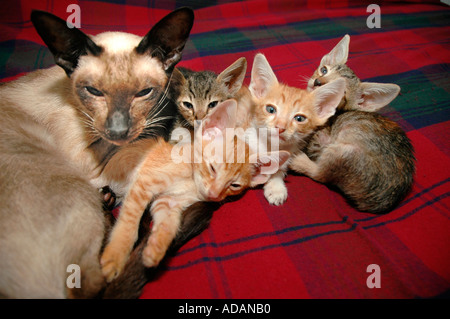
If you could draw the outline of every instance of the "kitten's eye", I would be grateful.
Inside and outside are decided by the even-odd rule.
[[[90,86],[86,86],[85,89],[91,94],[95,96],[104,96],[104,94],[100,91],[95,88]]]
[[[149,88],[145,89],[139,92],[134,96],[136,97],[142,97],[147,95],[151,93],[153,89],[152,88]]]
[[[275,107],[271,105],[267,105],[266,107],[266,111],[271,114],[272,114],[276,113],[276,109]]]
[[[242,187],[243,186],[238,183],[231,183],[230,186],[231,189],[236,191],[237,190],[241,189]]]
[[[216,105],[217,107],[218,101],[214,101],[208,104],[208,108],[214,108]]]
[[[302,122],[306,121],[306,117],[302,115],[298,115],[294,116],[294,119],[298,122]]]
[[[193,109],[193,105],[191,103],[187,102],[183,101],[185,102],[182,102],[185,107],[189,109]]]
[[[326,66],[322,66],[324,67],[320,68],[320,71],[322,75],[326,75],[328,71],[327,67]]]

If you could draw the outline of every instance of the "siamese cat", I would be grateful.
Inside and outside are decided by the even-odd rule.
[[[180,60],[194,20],[193,10],[182,8],[170,13],[155,25],[144,37],[118,32],[105,32],[92,37],[75,28],[69,28],[64,20],[43,11],[32,11],[31,22],[54,56],[57,66],[33,72],[0,87],[0,203],[0,296],[7,298],[61,298],[97,296],[105,284],[99,260],[107,224],[103,215],[101,196],[97,189],[104,185],[93,185],[90,181],[99,178],[103,167],[114,155],[117,150],[138,139],[150,136],[168,137],[176,112],[176,105],[169,100],[174,84],[171,80],[174,67]],[[81,272],[81,284],[78,289],[66,284],[69,265],[78,265]]]

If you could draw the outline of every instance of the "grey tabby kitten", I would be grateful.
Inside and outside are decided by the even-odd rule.
[[[414,151],[409,139],[403,130],[394,122],[379,114],[372,112],[386,105],[396,97],[400,89],[396,84],[365,83],[360,81],[349,67],[345,65],[348,55],[349,36],[347,34],[332,51],[323,57],[319,67],[309,81],[308,88],[312,90],[340,77],[346,79],[346,93],[339,106],[339,110],[324,127],[316,131],[306,148],[291,161],[290,168],[319,182],[335,186],[357,210],[375,213],[385,213],[393,209],[408,193],[412,186],[415,169],[415,162]]]
[[[346,34],[337,45],[327,54],[322,58],[319,66],[311,77],[308,82],[308,90],[312,90],[317,87],[325,84],[341,77],[345,79],[347,83],[346,93],[337,110],[360,110],[373,112],[389,104],[400,92],[400,88],[397,84],[385,83],[362,82],[346,64],[348,58],[350,37]]]
[[[235,97],[241,88],[244,79],[247,66],[246,58],[241,57],[231,65],[218,75],[211,71],[193,71],[189,69],[181,67],[177,68],[178,72],[178,77],[181,78],[181,87],[177,101],[179,117],[174,127],[184,127],[192,129],[194,125],[194,121],[203,119],[209,114],[210,110],[216,107],[219,103],[231,98]]]

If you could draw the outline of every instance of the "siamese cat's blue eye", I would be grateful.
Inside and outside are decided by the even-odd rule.
[[[271,105],[267,105],[266,107],[266,111],[271,114],[272,114],[276,113],[276,109],[275,107]]]
[[[182,102],[185,107],[189,109],[193,109],[193,105],[189,102]]]
[[[306,119],[306,117],[302,115],[297,115],[293,118],[298,122],[304,122]]]
[[[95,88],[90,86],[86,86],[85,89],[91,94],[95,96],[104,96],[104,94],[100,91]]]
[[[142,97],[147,95],[151,93],[153,89],[152,88],[148,88],[143,90],[142,90],[135,95],[135,97]]]
[[[328,69],[326,68],[328,67],[324,66],[320,69],[321,74],[323,75],[327,74]]]
[[[214,108],[216,105],[217,107],[218,101],[214,101],[208,104],[208,108]]]

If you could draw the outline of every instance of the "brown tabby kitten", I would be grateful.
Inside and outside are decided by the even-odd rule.
[[[317,181],[336,186],[358,210],[376,213],[384,213],[390,211],[407,195],[411,188],[415,169],[415,161],[413,148],[410,141],[403,130],[394,122],[376,113],[359,111],[358,110],[374,111],[384,106],[397,96],[399,89],[395,84],[361,83],[351,70],[343,64],[347,59],[349,38],[347,34],[331,52],[323,57],[321,65],[309,82],[316,90],[329,79],[340,78],[346,78],[346,95],[339,106],[343,110],[330,119],[329,123],[314,134],[309,143],[302,153],[293,158],[290,166],[294,171],[304,174]],[[318,72],[322,72],[322,76],[317,77]]]
[[[261,170],[260,166],[272,162],[283,164],[290,155],[285,151],[262,154],[252,153],[250,147],[246,144],[245,161],[237,161],[237,153],[239,141],[234,134],[229,134],[226,128],[235,128],[237,104],[235,100],[227,100],[217,106],[204,122],[202,127],[196,131],[194,143],[189,142],[175,145],[166,142],[161,139],[146,151],[145,157],[138,167],[131,182],[117,221],[101,259],[103,273],[109,282],[121,273],[136,240],[139,222],[146,207],[152,200],[151,209],[153,223],[150,236],[142,254],[143,262],[146,267],[154,267],[159,264],[176,235],[183,217],[183,209],[197,202],[206,200],[218,202],[231,195],[237,195],[247,188],[266,182],[270,176]],[[175,157],[181,146],[186,160]],[[222,154],[218,156],[218,150],[223,150]]]
[[[259,53],[255,56],[249,89],[254,99],[252,126],[258,128],[268,128],[276,131],[275,136],[279,143],[279,149],[289,151],[292,155],[303,145],[308,137],[319,127],[325,123],[335,113],[336,109],[344,94],[345,84],[344,79],[338,79],[320,87],[312,92],[292,87],[279,83],[265,56]],[[287,198],[287,189],[284,183],[284,178],[288,168],[288,163],[284,164],[276,174],[274,174],[264,186],[264,194],[269,203],[280,206]]]
[[[218,75],[211,71],[194,71],[180,67],[176,69],[180,72],[181,82],[180,94],[177,100],[178,110],[181,116],[178,119],[176,127],[185,127],[193,129],[195,120],[203,120],[209,113],[213,109],[220,103],[228,99],[234,98],[237,93],[241,88],[245,75],[247,63],[245,58],[240,58]]]
[[[311,77],[308,82],[308,90],[312,90],[317,87],[338,78],[343,78],[347,81],[345,95],[340,104],[337,110],[350,110],[375,111],[389,104],[400,92],[400,87],[395,84],[376,83],[368,82],[362,82],[346,64],[348,58],[350,37],[349,35],[345,35],[341,41],[327,54],[322,59],[319,66]]]

